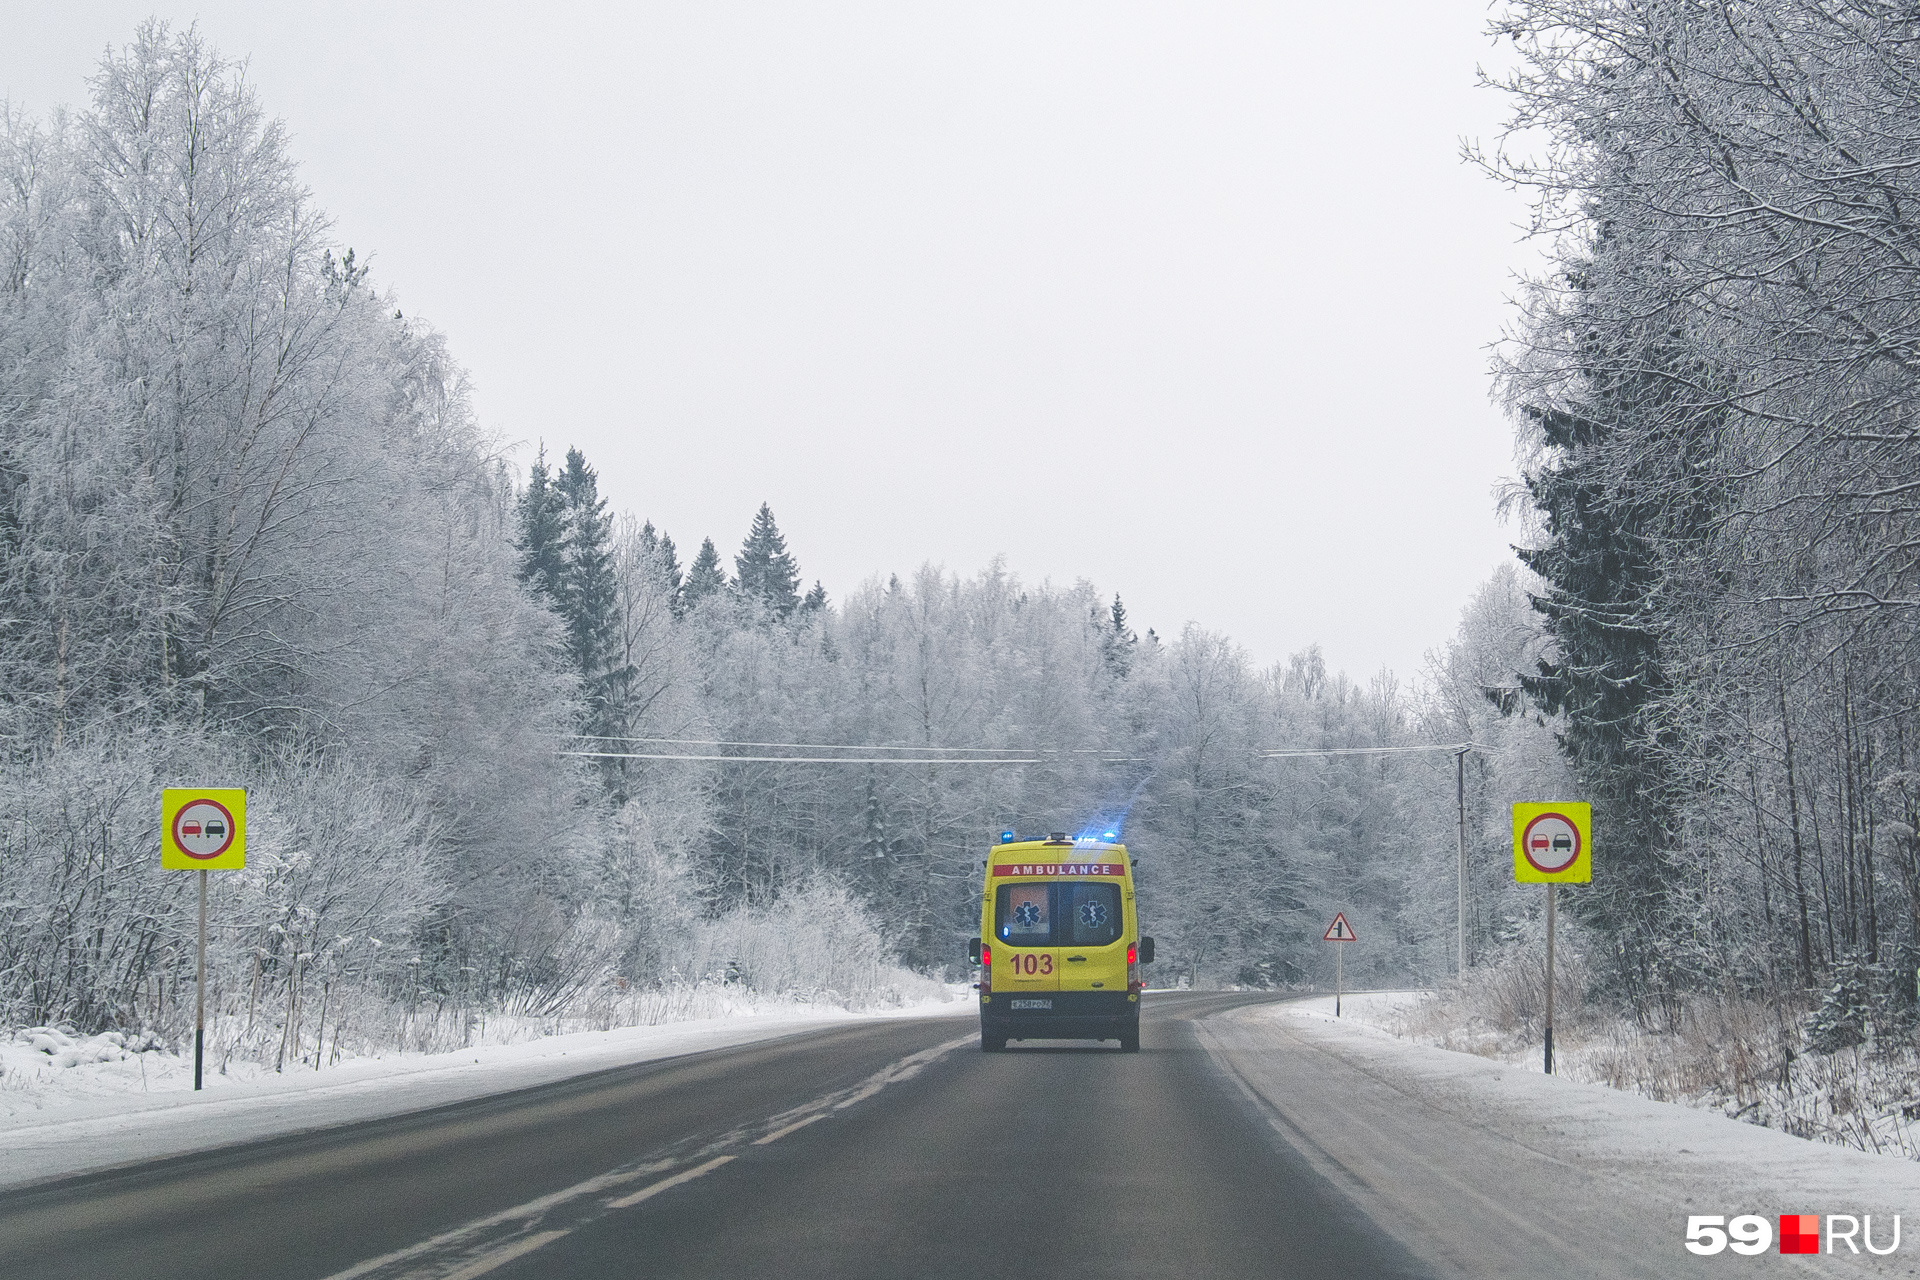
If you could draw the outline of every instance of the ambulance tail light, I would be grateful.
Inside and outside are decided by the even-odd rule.
[[[991,945],[983,944],[980,952],[981,978],[979,986],[980,991],[984,994],[991,993]]]
[[[1129,944],[1127,951],[1127,973],[1128,989],[1130,993],[1137,994],[1143,989],[1137,955],[1137,945]]]

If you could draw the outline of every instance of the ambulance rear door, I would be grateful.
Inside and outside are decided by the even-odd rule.
[[[1110,879],[1090,879],[1057,882],[1054,897],[1058,913],[1056,928],[1057,951],[1061,991],[1127,991],[1126,922],[1122,882]]]
[[[992,900],[993,920],[991,944],[994,948],[993,987],[995,994],[1060,990],[1061,968],[1060,951],[1052,945],[1056,926],[1056,905],[1052,882],[1045,880],[1023,880],[1015,882],[1001,881],[994,885]]]

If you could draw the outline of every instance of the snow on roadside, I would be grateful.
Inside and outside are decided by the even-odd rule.
[[[1655,1100],[1602,1084],[1543,1074],[1543,1061],[1514,1062],[1423,1044],[1395,1033],[1396,1018],[1425,997],[1425,992],[1403,991],[1344,996],[1339,1020],[1331,996],[1264,1007],[1271,1015],[1310,1025],[1315,1037],[1368,1060],[1390,1064],[1396,1082],[1443,1109],[1475,1115],[1476,1123],[1534,1141],[1545,1132],[1572,1136],[1574,1145],[1561,1153],[1620,1167],[1655,1169],[1708,1195],[1719,1193],[1733,1203],[1761,1204],[1767,1196],[1787,1211],[1870,1212],[1920,1217],[1920,1162],[1811,1140],[1734,1119],[1711,1108]]]
[[[1352,992],[1338,997],[1340,1016],[1393,1033],[1398,1034],[1397,1016],[1417,1006],[1431,995],[1427,990],[1412,989],[1404,990]],[[1326,996],[1289,1002],[1284,1007],[1291,1011],[1335,1016],[1336,997]]]
[[[1911,1040],[1860,1044],[1821,1054],[1791,1040],[1797,1051],[1781,1052],[1782,1028],[1770,1024],[1755,1028],[1752,1010],[1713,1005],[1717,1019],[1708,1027],[1691,1026],[1685,1035],[1650,1032],[1625,1018],[1581,1010],[1556,1029],[1556,1075],[1704,1110],[1820,1142],[1920,1161],[1920,1108],[1915,1091],[1920,1082],[1920,1059]],[[1455,998],[1431,990],[1361,993],[1345,998],[1343,1014],[1406,1040],[1543,1072],[1543,1044],[1521,1031],[1497,1028]]]
[[[135,1059],[156,1047],[152,1037],[111,1032],[79,1038],[61,1028],[42,1026],[21,1029],[0,1042],[0,1089],[25,1090],[40,1080],[57,1080],[76,1067]],[[0,1113],[6,1109],[4,1101],[0,1101]]]
[[[829,1005],[790,1005],[744,1010],[720,1018],[554,1035],[520,1043],[487,1045],[441,1053],[400,1053],[353,1059],[320,1071],[304,1066],[279,1073],[251,1064],[230,1063],[225,1073],[210,1069],[198,1094],[191,1089],[192,1056],[168,1053],[115,1033],[81,1038],[53,1028],[31,1028],[0,1040],[0,1187],[264,1138],[390,1116],[544,1084],[599,1070],[776,1038],[833,1023],[973,1013],[973,1005],[952,985],[939,999],[878,1011],[854,1013]]]

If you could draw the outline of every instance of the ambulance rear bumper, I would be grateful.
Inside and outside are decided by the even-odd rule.
[[[1125,991],[1109,991],[1010,993],[996,991],[981,1001],[982,1030],[988,1035],[1010,1039],[1073,1038],[1115,1038],[1138,1025],[1140,1002]]]

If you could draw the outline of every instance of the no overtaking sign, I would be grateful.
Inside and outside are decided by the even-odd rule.
[[[1512,808],[1514,847],[1514,873],[1516,882],[1551,883],[1586,883],[1591,881],[1591,806],[1584,802],[1515,803]]]
[[[241,788],[165,788],[162,799],[162,869],[197,870],[224,870],[245,868],[245,790]]]

